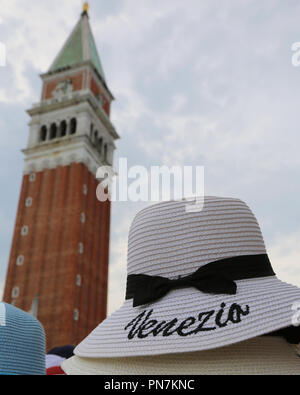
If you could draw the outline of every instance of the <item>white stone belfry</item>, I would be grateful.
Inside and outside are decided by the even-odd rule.
[[[80,19],[60,52],[52,64],[49,71],[41,76],[43,83],[43,91],[41,101],[33,106],[27,113],[31,116],[29,137],[27,147],[24,151],[25,157],[25,174],[56,168],[58,166],[67,166],[73,163],[84,163],[94,175],[98,167],[102,165],[113,165],[113,159],[115,147],[115,142],[119,137],[109,118],[110,105],[114,98],[108,87],[89,22],[89,16],[85,10]]]

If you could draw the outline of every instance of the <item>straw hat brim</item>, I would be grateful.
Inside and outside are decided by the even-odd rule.
[[[300,375],[300,359],[296,354],[292,346],[287,343],[283,338],[271,337],[260,337],[229,346],[213,350],[178,354],[147,357],[117,358],[99,359],[83,358],[75,356],[70,359],[63,362],[62,367],[65,372],[69,375],[190,375],[292,375]]]
[[[85,339],[76,348],[74,354],[84,358],[110,358],[155,355],[200,351],[213,349],[240,342],[287,327],[292,325],[292,319],[295,312],[292,307],[296,302],[300,302],[300,291],[298,287],[287,284],[273,276],[261,278],[237,281],[237,295],[215,295],[205,294],[193,288],[187,288],[174,290],[158,301],[150,305],[134,308],[132,300],[127,300],[122,307],[103,322]],[[151,311],[153,311],[147,321],[155,320],[152,324],[176,320],[176,325],[172,326],[171,335],[166,336],[160,331],[155,337],[151,329],[141,331],[142,338],[138,336],[139,332],[135,331],[133,338],[129,339],[129,334],[134,325],[127,326],[139,315],[145,312],[141,320],[134,330]],[[230,308],[233,304],[240,306],[244,311],[248,309],[248,313],[238,319],[235,314],[234,322],[227,320]],[[203,313],[201,320],[209,315],[209,311],[213,313],[200,331],[192,333],[199,325],[199,314]],[[183,321],[186,325],[180,336],[176,329]],[[223,327],[219,327],[215,321],[218,314]],[[151,326],[151,322],[147,324],[149,329]]]

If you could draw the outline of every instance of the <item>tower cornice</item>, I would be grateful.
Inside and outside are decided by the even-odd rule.
[[[22,150],[22,151],[25,156],[24,174],[28,174],[32,172],[39,172],[48,169],[53,169],[59,166],[68,166],[74,163],[84,163],[95,176],[98,167],[103,166],[111,166],[113,165],[100,156],[88,137],[83,135],[81,136],[71,137],[29,148]]]

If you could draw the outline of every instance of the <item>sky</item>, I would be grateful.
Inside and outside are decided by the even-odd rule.
[[[300,123],[299,119],[300,97],[300,68],[292,64],[292,45],[300,40],[300,2],[296,0],[228,0],[224,1],[174,0],[90,0],[90,20],[108,83],[116,99],[112,108],[112,121],[121,137],[117,144],[116,159],[127,157],[129,165],[141,165],[148,168],[152,165],[189,165],[205,167],[205,193],[211,195],[237,197],[246,201],[256,215],[261,226],[269,255],[276,273],[282,280],[300,286],[300,173]],[[24,111],[39,101],[41,89],[40,73],[47,71],[78,19],[81,11],[82,0],[26,0],[0,0],[0,42],[5,44],[7,51],[7,67],[0,67],[0,119],[1,155],[0,178],[1,185],[0,204],[0,295],[3,289],[23,171],[23,157],[21,151],[27,144],[29,116]],[[109,313],[123,304],[126,278],[127,239],[130,224],[136,213],[148,203],[114,202],[112,208],[111,244],[109,285]]]

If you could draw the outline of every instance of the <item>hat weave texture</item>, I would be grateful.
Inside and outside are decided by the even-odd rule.
[[[38,320],[23,311],[5,303],[2,303],[2,325],[0,325],[0,374],[31,375],[45,375],[46,371],[45,366],[45,335],[43,327]]]
[[[187,375],[191,374],[196,375],[211,375],[215,374],[222,375],[300,375],[300,359],[291,345],[281,338],[260,337],[229,346],[213,350],[178,354],[170,354],[157,356],[105,359],[98,359],[74,357],[64,362],[62,366],[65,371],[68,375]]]

